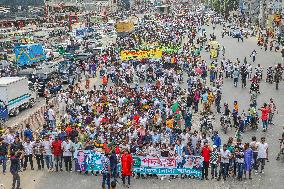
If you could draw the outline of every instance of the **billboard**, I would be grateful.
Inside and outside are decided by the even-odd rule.
[[[40,61],[45,60],[46,56],[45,56],[43,48],[41,44],[28,44],[30,45],[25,45],[15,46],[14,50],[16,58],[16,63],[20,65],[30,65],[34,63],[36,63]]]

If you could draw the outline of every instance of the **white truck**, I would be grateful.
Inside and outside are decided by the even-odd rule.
[[[14,116],[19,114],[20,110],[26,109],[31,107],[35,104],[36,96],[35,92],[34,92],[29,89],[28,80],[26,77],[3,77],[1,78],[0,79],[0,119],[4,120],[8,120],[9,115]]]

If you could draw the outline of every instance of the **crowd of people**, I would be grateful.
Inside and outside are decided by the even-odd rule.
[[[203,16],[199,16],[187,13],[169,15],[153,15],[145,18],[132,34],[118,38],[116,44],[111,44],[100,54],[95,54],[86,62],[82,62],[83,67],[77,67],[76,74],[86,77],[86,84],[82,86],[78,84],[70,85],[56,95],[58,109],[49,104],[45,114],[46,123],[40,132],[34,132],[28,124],[25,131],[21,133],[10,128],[6,132],[0,139],[0,161],[5,175],[8,156],[11,160],[11,172],[13,176],[13,189],[17,180],[19,186],[19,171],[27,171],[29,162],[31,170],[63,171],[70,172],[74,171],[74,153],[79,150],[91,150],[106,154],[102,160],[103,168],[100,172],[103,176],[102,188],[110,187],[111,176],[115,181],[121,175],[124,184],[130,185],[130,179],[133,174],[138,178],[148,178],[154,175],[135,174],[132,169],[133,163],[133,156],[165,157],[174,158],[181,162],[185,156],[203,156],[202,179],[209,179],[209,167],[211,172],[211,179],[225,180],[229,177],[234,177],[238,180],[252,179],[252,171],[256,174],[264,172],[265,163],[268,159],[268,145],[265,137],[260,138],[252,137],[252,141],[244,141],[241,134],[245,132],[247,124],[258,124],[257,113],[258,107],[256,101],[259,90],[252,94],[251,104],[247,114],[239,110],[237,101],[229,107],[228,102],[221,106],[222,98],[222,87],[224,78],[232,78],[235,88],[241,76],[242,87],[246,87],[248,79],[257,83],[263,78],[258,75],[257,67],[254,75],[252,67],[245,58],[242,64],[239,59],[234,63],[224,57],[219,64],[215,59],[211,64],[202,59],[201,53],[205,48],[206,44],[217,38],[212,34],[208,35],[203,26],[209,21]],[[216,128],[206,122],[202,130],[194,120],[194,117],[208,118],[222,112],[229,119],[233,120],[232,128],[236,129],[236,135],[223,142]],[[122,62],[120,56],[120,51],[154,49],[158,47],[165,49],[160,59],[130,57]],[[264,132],[268,129],[268,124],[272,124],[274,114],[278,112],[272,98],[269,103],[260,108]],[[90,85],[90,80],[93,76],[101,79],[100,85]],[[256,50],[251,55],[255,63]],[[278,64],[280,73],[282,78],[282,67]],[[120,172],[118,168],[119,162],[122,167]],[[183,179],[191,176],[181,175]],[[177,176],[169,176],[170,180]],[[92,171],[91,174],[100,174]]]

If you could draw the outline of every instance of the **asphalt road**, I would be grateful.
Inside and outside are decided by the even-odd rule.
[[[284,180],[283,181],[284,171],[284,157],[279,161],[274,160],[279,150],[278,138],[280,138],[282,131],[284,112],[283,108],[284,106],[284,83],[279,84],[280,90],[276,91],[275,86],[262,82],[260,87],[261,93],[258,98],[258,105],[265,103],[272,97],[277,105],[279,112],[275,117],[274,125],[269,127],[268,132],[264,133],[261,130],[257,131],[247,131],[243,136],[243,141],[248,142],[254,134],[258,139],[262,136],[266,136],[269,147],[269,156],[270,162],[266,163],[264,174],[252,175],[253,179],[240,182],[233,179],[229,179],[225,182],[212,180],[207,181],[203,181],[192,179],[175,179],[171,181],[167,179],[161,180],[156,179],[136,180],[131,179],[133,184],[130,188],[141,189],[147,188],[150,189],[186,188],[197,189],[213,188],[232,189],[237,189],[241,188],[245,189],[256,188],[264,189],[268,188],[275,189],[279,189],[283,188]],[[28,170],[20,175],[23,189],[37,189],[41,188],[48,189],[68,189],[83,188],[81,189],[101,188],[101,177],[80,175],[77,173],[49,173],[46,171],[32,171]],[[255,49],[258,53],[256,59],[256,64],[261,64],[265,69],[269,66],[274,66],[277,62],[282,62],[280,53],[270,52],[266,52],[257,47],[255,38],[246,39],[243,43],[229,37],[221,38],[221,28],[217,27],[215,33],[220,44],[226,46],[226,57],[234,61],[238,58],[242,61],[246,55],[250,62],[249,54]],[[223,102],[228,102],[231,108],[234,99],[239,101],[239,111],[247,110],[249,99],[249,89],[235,88],[231,79],[225,79],[223,89]],[[10,188],[12,176],[8,172],[5,176],[0,173],[0,185],[2,182],[5,188]],[[217,120],[214,126],[222,136],[222,142],[226,142],[227,138],[235,135],[235,130],[229,130],[228,134],[224,135],[220,129],[221,128]],[[209,61],[209,53],[202,53],[204,59]],[[212,28],[206,27],[208,34],[212,32]],[[120,183],[117,188],[123,188]]]

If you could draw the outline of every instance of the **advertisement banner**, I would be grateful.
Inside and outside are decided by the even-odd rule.
[[[148,174],[165,175],[175,175],[184,174],[193,176],[198,177],[202,177],[202,172],[203,158],[199,156],[189,156],[183,157],[179,159],[175,158],[167,158],[161,157],[159,158],[155,157],[133,156],[134,163],[133,168],[134,173]],[[75,170],[84,172],[87,171],[98,171],[102,170],[102,164],[101,159],[104,154],[91,151],[92,150],[82,150],[74,153],[75,163]],[[118,170],[120,170],[120,163],[118,166]]]
[[[162,56],[162,50],[160,49],[151,49],[149,50],[137,50],[129,51],[127,50],[121,51],[120,56],[123,61],[132,60],[152,59],[160,59]]]
[[[17,64],[24,65],[28,65],[39,62],[40,61],[45,60],[46,57],[42,46],[41,44],[28,44],[30,45],[25,45],[15,46],[14,50]]]

